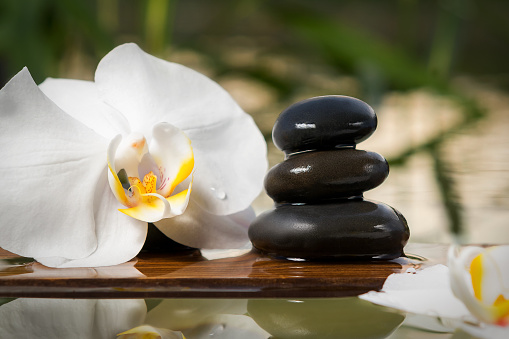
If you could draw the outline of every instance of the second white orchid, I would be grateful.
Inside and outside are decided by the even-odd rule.
[[[452,290],[455,296],[462,301],[471,313],[481,322],[481,326],[477,327],[465,324],[469,331],[486,338],[507,338],[509,334],[509,245],[485,248],[473,246],[464,247],[452,246],[449,253],[449,264]]]
[[[359,297],[374,303],[406,311],[411,315],[407,319],[415,318],[419,321],[408,321],[409,325],[436,331],[453,331],[459,328],[479,338],[494,339],[504,339],[509,337],[509,245],[501,245],[485,248],[477,246],[465,246],[451,245],[448,254],[448,266],[439,264],[419,270],[413,274],[404,273],[390,275],[385,282],[381,292],[372,291]]]

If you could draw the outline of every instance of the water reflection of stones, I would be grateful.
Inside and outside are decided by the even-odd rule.
[[[387,205],[363,200],[363,193],[381,184],[388,175],[388,165],[384,158],[377,153],[355,150],[356,144],[368,138],[376,129],[377,121],[375,113],[369,105],[357,99],[343,96],[324,96],[305,100],[291,106],[281,113],[273,128],[273,143],[286,154],[286,160],[272,168],[266,176],[265,183],[267,193],[277,204],[275,209],[262,214],[250,225],[249,236],[255,248],[272,255],[298,259],[312,259],[353,257],[391,259],[401,256],[409,237],[409,230],[405,219],[398,211]]]
[[[248,313],[255,320],[257,324],[272,335],[271,339],[305,339],[309,338],[332,339],[349,338],[347,339],[376,338],[385,338],[397,329],[403,321],[405,316],[394,310],[374,305],[368,302],[352,297],[352,298],[287,300],[275,299],[253,299],[248,301]]]

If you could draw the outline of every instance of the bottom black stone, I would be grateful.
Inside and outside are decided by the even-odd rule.
[[[288,258],[311,259],[346,258],[356,257],[361,258],[392,259],[404,255],[403,248],[409,239],[409,229],[405,218],[395,209],[385,204],[364,200],[347,200],[326,204],[288,205],[283,205],[260,215],[253,221],[249,229],[249,237],[255,248],[269,254]]]

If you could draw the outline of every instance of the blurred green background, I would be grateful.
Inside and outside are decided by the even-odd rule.
[[[361,0],[282,0],[276,1],[234,0],[135,0],[0,0],[0,86],[4,84],[23,67],[27,66],[38,84],[49,76],[92,80],[96,64],[110,50],[123,42],[136,42],[147,52],[168,60],[181,63],[208,75],[227,89],[247,112],[252,114],[269,143],[269,159],[272,165],[284,159],[270,142],[271,128],[280,111],[295,101],[318,95],[340,94],[358,97],[374,107],[379,117],[379,130],[358,148],[380,152],[389,160],[392,172],[386,183],[365,196],[392,204],[406,216],[413,232],[412,241],[449,242],[451,233],[461,235],[471,242],[509,242],[509,229],[506,221],[509,216],[509,155],[506,149],[508,121],[509,59],[509,2],[502,0]],[[258,211],[271,207],[271,200],[262,195],[254,204]]]

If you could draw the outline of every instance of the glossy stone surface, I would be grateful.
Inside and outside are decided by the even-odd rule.
[[[376,114],[368,104],[358,99],[345,96],[323,96],[304,100],[290,106],[280,114],[273,128],[272,138],[276,147],[288,154],[301,151],[317,149],[321,150],[334,148],[339,145],[354,145],[366,139],[375,131],[377,124]]]
[[[270,169],[265,178],[265,188],[268,195],[277,203],[289,202],[294,203],[307,203],[361,195],[366,191],[378,186],[388,177],[389,169],[387,161],[378,153],[359,150],[351,148],[347,148],[329,151],[306,152],[293,155]]]
[[[403,255],[403,248],[409,237],[409,230],[405,219],[400,213],[388,205],[360,199],[324,204],[294,205],[283,205],[260,215],[254,220],[249,229],[249,235],[254,247],[268,254],[290,258],[315,259],[353,257],[388,259],[396,258]]]

